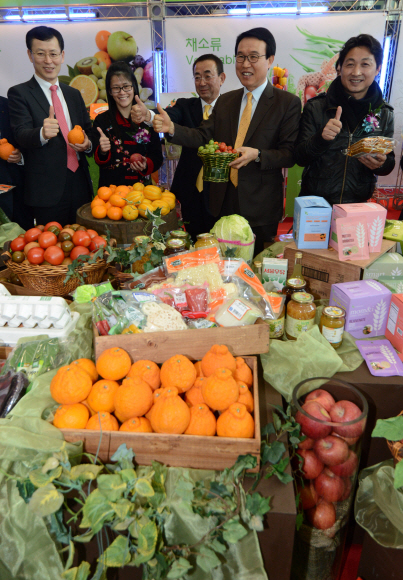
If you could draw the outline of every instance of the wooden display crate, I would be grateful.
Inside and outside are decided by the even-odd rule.
[[[358,280],[362,279],[363,274],[363,270],[387,252],[395,251],[396,246],[396,242],[384,239],[383,238],[381,251],[376,253],[370,253],[368,260],[359,260],[339,261],[338,252],[331,248],[319,250],[315,249],[298,249],[295,243],[291,243],[286,245],[284,253],[284,258],[288,259],[288,267],[287,278],[291,277],[293,271],[295,260],[295,252],[302,252],[302,273],[308,284],[308,291],[317,299],[324,299],[329,298],[332,284]]]
[[[134,361],[141,359],[147,359],[161,364],[167,359],[179,353],[184,355],[193,360],[199,360],[215,344],[225,344],[234,356],[251,355],[265,353],[269,351],[269,324],[257,322],[253,325],[228,328],[194,329],[160,332],[104,336],[100,336],[96,328],[94,326],[94,341],[95,359],[97,359],[104,350],[114,347],[119,347],[127,351]]]
[[[85,451],[95,455],[99,447],[99,458],[104,462],[108,461],[121,444],[125,443],[127,447],[133,449],[136,463],[140,465],[151,465],[153,461],[158,461],[169,466],[206,469],[222,470],[233,465],[237,459],[239,455],[251,454],[257,457],[258,465],[254,471],[258,471],[261,441],[260,432],[260,422],[257,357],[243,357],[253,373],[253,385],[255,432],[254,438],[247,439],[218,437],[218,436],[209,437],[188,435],[178,435],[151,433],[105,432],[101,435],[99,431],[85,430],[62,430],[65,440],[69,442],[83,441]]]

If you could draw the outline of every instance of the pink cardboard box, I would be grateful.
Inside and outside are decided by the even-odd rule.
[[[368,226],[368,230],[369,252],[380,252],[387,213],[387,210],[382,206],[375,203],[353,203],[351,204],[337,204],[333,206],[329,244],[336,250],[338,250],[338,241],[336,227],[336,221],[338,218],[353,217],[360,217],[365,215]]]
[[[373,280],[361,280],[354,282],[349,282],[334,284],[332,285],[329,303],[330,306],[336,305],[345,309],[346,313],[346,319],[345,330],[351,334],[356,338],[370,338],[383,335],[385,334],[392,294],[390,290],[378,282]]]
[[[385,336],[391,343],[398,352],[399,358],[403,359],[403,294],[393,294],[390,307]]]

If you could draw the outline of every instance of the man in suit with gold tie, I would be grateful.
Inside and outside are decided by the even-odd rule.
[[[294,163],[294,146],[298,133],[301,111],[300,100],[294,95],[273,87],[266,77],[275,57],[276,45],[273,35],[265,28],[255,28],[239,35],[235,44],[236,72],[243,88],[220,95],[210,117],[196,129],[190,129],[173,123],[167,114],[159,107],[159,115],[155,115],[154,126],[155,131],[169,133],[172,143],[195,148],[208,143],[210,139],[234,145],[240,156],[231,163],[230,181],[226,183],[210,183],[209,202],[210,213],[217,219],[225,215],[240,214],[248,220],[256,236],[255,253],[259,253],[263,248],[265,242],[271,242],[276,233],[283,211],[283,200],[282,189],[283,183],[282,168],[292,167]]]
[[[181,203],[182,214],[187,230],[193,239],[199,234],[210,230],[216,220],[208,210],[208,182],[203,182],[201,171],[202,163],[195,148],[183,147],[181,155],[170,190],[175,194]],[[198,97],[178,99],[173,107],[168,107],[166,111],[173,122],[186,127],[193,128],[199,127],[202,121],[210,116],[220,93],[220,89],[225,80],[222,60],[213,54],[204,54],[193,62],[193,77]],[[148,110],[140,100],[136,98],[137,103],[132,110],[132,120],[137,123],[145,121],[151,124],[155,113]]]

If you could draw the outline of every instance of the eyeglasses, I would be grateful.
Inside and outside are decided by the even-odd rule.
[[[124,85],[120,87],[111,87],[111,89],[110,89],[112,94],[118,94],[122,91],[126,92],[130,92],[133,88],[133,86],[131,85]]]
[[[266,56],[265,54],[261,55],[257,55],[253,54],[248,56],[249,55],[245,55],[240,54],[236,55],[236,62],[240,63],[244,63],[246,59],[251,63],[255,63],[258,62],[259,59]]]
[[[47,56],[50,57],[51,60],[56,60],[60,57],[62,53],[53,52],[47,53],[48,52],[39,51],[35,52],[31,51],[31,54],[35,55],[38,61],[39,60],[44,60]]]
[[[193,77],[195,83],[199,83],[203,80],[206,82],[210,82],[212,79],[217,77],[219,75],[213,75],[208,74],[204,75],[197,75]]]

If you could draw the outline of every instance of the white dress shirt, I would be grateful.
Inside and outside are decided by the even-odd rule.
[[[210,116],[217,101],[218,97],[211,103],[207,103],[202,99],[200,98],[202,108],[202,112],[204,112],[204,109],[205,105],[210,105],[211,109],[209,111],[209,116]],[[150,126],[152,125],[155,114],[154,111],[150,110],[151,117],[149,121],[145,121],[146,124]]]
[[[36,80],[40,86],[48,102],[49,102],[49,106],[53,106],[52,98],[52,94],[50,88],[52,84],[45,80],[34,74]],[[69,131],[73,128],[68,109],[62,90],[61,91],[58,79],[55,84],[59,87],[57,94],[61,102],[63,110]],[[40,133],[40,138],[42,145],[48,144],[48,140],[43,137],[43,126]]]

